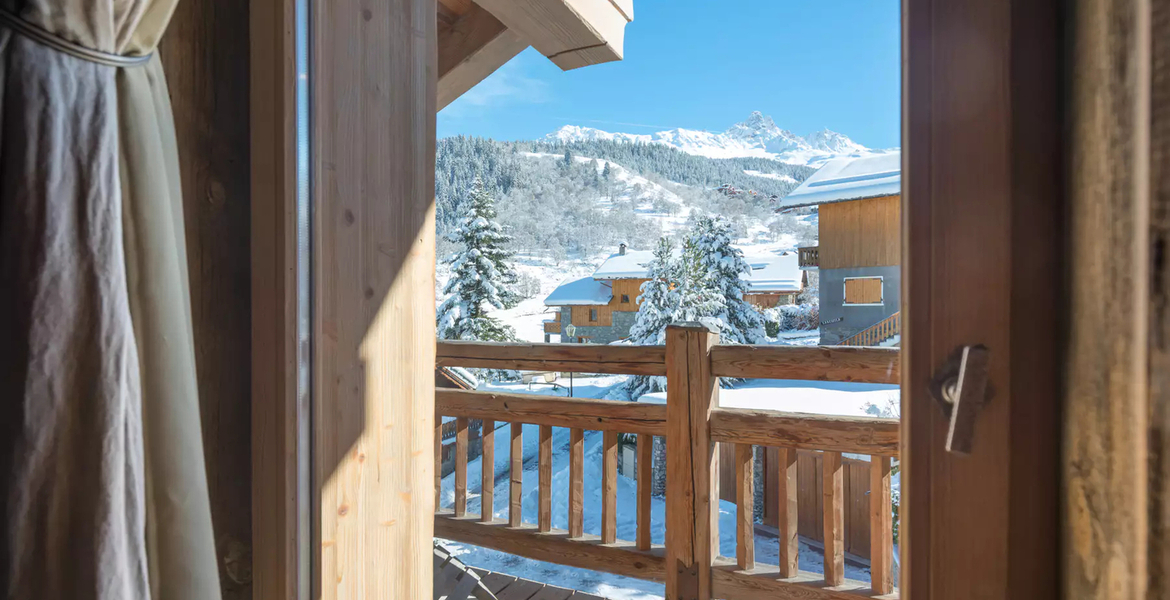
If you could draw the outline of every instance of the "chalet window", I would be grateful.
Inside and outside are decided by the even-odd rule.
[[[625,294],[624,293],[621,297],[621,303],[626,304],[630,302],[629,296]]]
[[[590,321],[595,323],[598,319],[598,310],[596,309],[590,309]]]
[[[846,278],[844,282],[844,305],[879,305],[883,303],[883,277],[858,277],[856,278]]]

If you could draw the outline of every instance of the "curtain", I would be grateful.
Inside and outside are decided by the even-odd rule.
[[[0,0],[7,23],[0,24],[0,483],[0,593],[11,599],[217,599],[219,583],[201,438],[176,141],[165,79],[157,55],[133,66],[109,66],[85,53],[151,56],[171,16],[176,0]]]

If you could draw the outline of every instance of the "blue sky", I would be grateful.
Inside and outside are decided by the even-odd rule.
[[[465,134],[506,140],[535,139],[568,123],[613,131],[644,133],[678,127],[720,132],[757,110],[773,117],[779,126],[803,135],[828,127],[872,148],[900,146],[900,5],[898,0],[635,0],[635,20],[626,27],[625,60],[563,72],[531,47],[438,114],[438,136]]]

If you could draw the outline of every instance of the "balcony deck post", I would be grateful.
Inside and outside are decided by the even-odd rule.
[[[718,514],[718,456],[711,439],[709,421],[711,410],[718,407],[718,378],[711,374],[710,349],[719,342],[719,336],[698,323],[678,323],[668,327],[666,338],[667,404],[667,430],[666,599],[671,600],[709,600],[712,596],[711,567],[719,553]]]

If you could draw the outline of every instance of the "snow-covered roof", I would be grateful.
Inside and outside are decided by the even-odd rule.
[[[563,282],[545,299],[544,304],[548,306],[598,305],[608,304],[612,298],[612,286],[591,276],[580,278]]]
[[[802,288],[803,273],[799,266],[798,256],[796,252],[788,252],[782,255],[776,255],[745,257],[745,260],[752,266],[752,272],[747,278],[750,290],[754,293],[773,292],[799,292]]]
[[[901,194],[901,159],[900,150],[888,153],[858,158],[840,158],[831,160],[781,200],[780,208],[789,208]]]
[[[653,259],[653,253],[649,251],[643,251],[627,250],[625,254],[616,253],[607,258],[595,272],[592,277],[599,280],[620,279],[635,279],[646,278],[648,274],[647,266]]]

